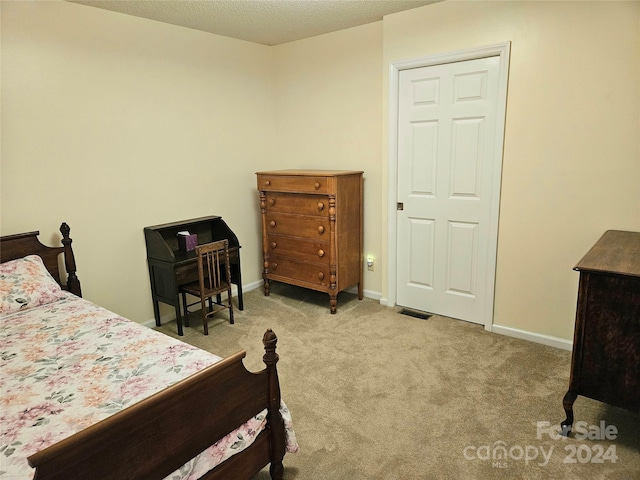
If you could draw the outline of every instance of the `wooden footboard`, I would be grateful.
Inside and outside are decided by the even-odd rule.
[[[263,337],[265,369],[257,373],[247,371],[242,361],[246,352],[241,351],[136,404],[72,436],[29,457],[29,464],[36,469],[35,480],[106,480],[141,479],[158,480],[164,478],[262,410],[268,408],[267,427],[251,447],[227,460],[203,477],[208,480],[249,478],[270,462],[272,478],[281,479],[283,471],[282,461],[285,451],[285,437],[284,424],[280,411],[280,392],[276,366],[278,356],[275,351],[277,337],[269,329]]]

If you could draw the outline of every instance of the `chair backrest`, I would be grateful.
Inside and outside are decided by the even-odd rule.
[[[226,286],[224,282],[229,282],[228,274],[229,268],[229,262],[228,241],[227,239],[196,246],[196,252],[198,260],[199,283],[202,290],[213,291],[225,290]]]

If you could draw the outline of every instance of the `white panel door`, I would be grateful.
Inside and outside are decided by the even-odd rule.
[[[397,304],[429,312],[478,323],[484,323],[485,302],[492,302],[493,289],[486,285],[487,269],[495,269],[496,244],[489,229],[498,224],[492,207],[495,196],[499,195],[500,185],[495,183],[495,169],[501,169],[501,158],[495,158],[495,144],[497,115],[500,58],[492,57],[399,71],[398,126],[398,153],[397,191],[402,210],[397,211]]]

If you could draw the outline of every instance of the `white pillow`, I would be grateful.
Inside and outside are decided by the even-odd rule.
[[[0,313],[6,314],[28,309],[56,301],[63,297],[62,289],[47,270],[41,258],[37,255],[30,255],[23,258],[10,261],[0,264]]]

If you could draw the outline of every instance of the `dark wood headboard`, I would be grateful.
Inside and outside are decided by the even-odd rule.
[[[74,294],[81,297],[81,289],[79,280],[76,275],[76,268],[75,259],[71,245],[72,241],[69,236],[70,228],[66,223],[62,223],[60,230],[62,234],[62,247],[51,247],[43,245],[38,239],[39,231],[28,232],[0,237],[0,263],[24,257],[31,254],[39,255],[42,259],[44,264],[53,277],[64,288]],[[66,286],[62,281],[58,258],[61,253],[64,254],[64,261],[66,273]]]

